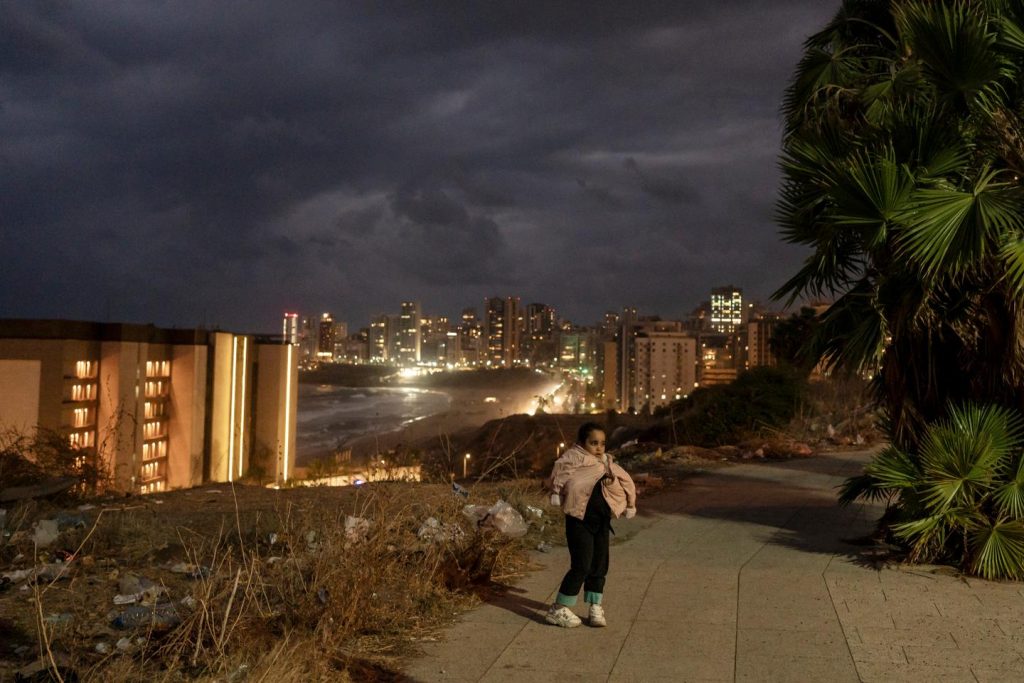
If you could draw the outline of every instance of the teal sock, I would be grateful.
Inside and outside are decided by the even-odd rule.
[[[577,600],[577,596],[574,595],[570,596],[565,595],[558,591],[556,598],[556,603],[560,605],[570,607],[574,606]]]
[[[602,600],[602,593],[587,591],[586,590],[584,599],[586,603],[591,604],[600,605]]]

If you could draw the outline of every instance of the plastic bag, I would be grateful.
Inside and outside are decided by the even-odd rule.
[[[527,525],[521,514],[511,505],[504,501],[499,499],[488,511],[487,523],[505,535],[512,537],[519,537],[525,535],[527,531]]]

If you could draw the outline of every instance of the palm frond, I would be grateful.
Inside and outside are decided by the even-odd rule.
[[[828,193],[832,206],[829,219],[840,228],[855,228],[859,233],[866,252],[886,242],[891,223],[906,212],[914,187],[914,180],[906,169],[896,164],[892,148],[886,148],[877,156],[862,152],[854,154],[837,172]]]
[[[1012,78],[1007,59],[995,47],[997,33],[983,9],[976,4],[963,2],[940,3],[917,0],[895,7],[894,11],[902,35],[921,62],[925,78],[935,87],[940,99],[952,102],[965,109],[979,108],[991,112],[998,106],[1005,94],[1002,81]]]
[[[1019,297],[1024,296],[1024,234],[1018,233],[1008,233],[999,251],[999,257],[1004,265],[1006,279],[1012,291]]]
[[[874,283],[863,277],[852,289],[838,299],[823,316],[808,343],[814,357],[827,359],[828,368],[860,373],[877,365],[884,351],[887,331],[884,317],[876,304]]]
[[[968,540],[972,555],[971,568],[974,573],[987,579],[1020,578],[1024,573],[1024,524],[1016,520],[997,520],[979,524],[968,533]]]
[[[1004,242],[1002,235],[1010,230],[1016,232],[1024,229],[1024,195],[1019,187],[996,180],[998,172],[985,167],[969,190],[961,190],[948,185],[916,190],[902,221],[907,227],[897,239],[898,252],[919,268],[925,276],[933,278],[941,272],[962,270],[982,259]]]
[[[1002,48],[1008,51],[1020,54],[1024,54],[1024,27],[1018,18],[1010,14],[1001,14],[997,20],[998,32],[998,45]]]

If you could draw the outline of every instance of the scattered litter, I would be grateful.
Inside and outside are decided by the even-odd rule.
[[[524,535],[527,530],[527,525],[521,514],[511,505],[500,498],[494,505],[489,508],[481,505],[468,505],[463,508],[463,515],[472,521],[476,522],[478,526],[489,526],[510,537],[518,537]]]
[[[544,515],[544,511],[540,508],[535,507],[527,505],[526,510],[532,515],[538,518],[542,518]]]
[[[66,578],[65,574],[67,573],[68,567],[65,563],[57,562],[55,563],[47,563],[40,566],[36,571],[35,578],[38,583],[40,580],[47,581],[55,581],[62,578]]]
[[[132,645],[131,641],[128,637],[123,637],[117,641],[116,646],[119,651],[125,652],[131,649]]]
[[[189,609],[193,609],[196,607],[197,603],[195,599],[192,595],[187,595],[180,600],[180,604]]]
[[[317,536],[316,532],[311,530],[306,534],[305,538],[307,545],[307,549],[311,551],[315,550],[317,545],[316,542]],[[346,531],[347,529],[347,519],[346,521]]]
[[[113,602],[115,605],[134,604],[139,600],[140,594],[118,594],[113,598]]]
[[[500,532],[511,537],[519,537],[525,535],[527,531],[527,525],[521,514],[511,505],[503,500],[499,500],[489,510],[488,523]]]
[[[208,567],[184,562],[179,562],[172,565],[169,569],[172,573],[183,574],[188,578],[192,579],[207,578],[211,575],[211,571]]]
[[[457,483],[453,482],[452,487],[453,493],[464,498],[468,498],[469,494],[469,490]]]
[[[160,505],[164,504],[165,501],[163,500],[155,499],[151,501],[154,503]]]
[[[181,620],[173,606],[169,604],[162,604],[153,606],[132,605],[119,612],[111,619],[111,623],[114,627],[122,630],[142,626],[150,626],[155,630],[166,630],[179,624]]]
[[[37,547],[46,547],[52,544],[56,540],[59,533],[58,524],[57,520],[40,520],[36,522],[32,536],[32,540]]]
[[[219,494],[223,493],[220,490],[216,489],[210,489],[205,491],[206,493],[211,494]]]
[[[371,527],[371,521],[364,518],[351,516],[347,515],[345,520],[344,531],[347,541],[352,543],[364,540],[368,534]]]
[[[552,545],[546,542],[542,542],[537,545],[536,550],[543,553],[547,553],[551,551]]]
[[[417,533],[419,539],[434,542],[441,542],[454,540],[464,535],[463,529],[456,524],[450,524],[442,523],[433,517],[429,517],[423,523]]]
[[[489,509],[487,506],[481,505],[466,505],[463,509],[463,515],[471,521],[475,523],[479,524],[487,517]]]
[[[87,525],[86,519],[81,514],[59,514],[56,519],[58,530],[62,531],[71,528],[85,528]]]
[[[78,511],[82,512],[90,510],[95,509],[96,506],[92,504],[82,504],[77,507]]]
[[[5,573],[1,576],[13,583],[19,583],[34,576],[36,571],[33,567],[28,569],[18,570]]]
[[[95,645],[94,649],[97,653],[102,654],[108,654],[110,651],[110,647],[108,643],[104,642],[100,642]]]
[[[268,537],[269,543],[271,545],[273,545],[277,543],[278,539],[278,534],[276,533],[270,533]]]
[[[152,580],[129,573],[120,577],[119,582],[119,589],[122,594],[138,594],[157,585]]]

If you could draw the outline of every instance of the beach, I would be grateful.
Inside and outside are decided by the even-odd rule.
[[[414,445],[425,440],[478,427],[491,420],[531,411],[535,406],[537,396],[555,385],[552,378],[540,375],[509,381],[495,372],[471,378],[466,372],[466,378],[454,377],[454,381],[433,381],[416,378],[389,383],[386,387],[373,389],[320,386],[321,391],[355,392],[347,396],[349,403],[360,400],[383,402],[383,409],[390,414],[381,417],[369,405],[363,412],[364,426],[354,425],[350,422],[341,427],[338,415],[349,409],[348,404],[339,405],[335,416],[329,415],[330,406],[321,406],[316,409],[323,412],[324,432],[318,441],[309,441],[299,452],[298,465],[307,465],[314,459],[328,455],[335,449],[350,450],[352,458],[357,461],[402,445]],[[404,395],[408,404],[399,410],[389,402],[387,391]],[[304,404],[299,402],[300,421],[304,419]],[[334,428],[326,423],[336,417]],[[332,428],[338,430],[335,436],[328,431]],[[307,400],[305,416],[310,413]],[[351,419],[358,420],[358,412]]]

